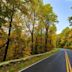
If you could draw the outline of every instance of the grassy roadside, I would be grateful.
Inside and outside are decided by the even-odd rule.
[[[0,67],[0,72],[17,72],[22,69],[40,60],[50,56],[59,51],[59,49],[55,49],[47,53],[42,54],[42,55],[31,57],[33,58],[29,58],[25,60],[17,61],[18,62],[14,61],[16,62],[12,62],[8,64],[1,66]]]

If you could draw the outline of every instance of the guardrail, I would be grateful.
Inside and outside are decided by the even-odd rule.
[[[6,65],[10,63],[18,62],[24,60],[22,61],[33,58],[34,57],[40,56],[44,54],[49,53],[47,52],[45,53],[39,54],[30,56],[23,58],[13,60],[2,62],[0,63],[0,67]]]
[[[40,56],[45,54],[48,53],[54,52],[54,51],[58,49],[55,49],[53,50],[52,51],[39,54],[33,55],[23,58],[11,60],[3,62],[0,63],[0,67],[7,65],[11,63],[19,62],[23,60],[24,61],[28,59],[30,59],[34,57]]]

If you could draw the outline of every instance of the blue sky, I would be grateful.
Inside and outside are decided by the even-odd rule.
[[[68,19],[68,17],[72,15],[72,10],[70,8],[72,5],[72,0],[43,0],[45,4],[48,3],[50,3],[52,6],[55,13],[57,14],[59,22],[56,26],[57,26],[57,33],[59,33],[65,28],[70,25],[69,24],[69,23],[67,19]]]

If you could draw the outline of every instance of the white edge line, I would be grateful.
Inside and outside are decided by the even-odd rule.
[[[26,67],[23,69],[17,72],[21,72],[37,64],[45,60],[51,56],[55,55],[53,54],[49,56],[36,62],[32,64],[27,67]],[[55,54],[56,54],[56,53],[55,52]]]

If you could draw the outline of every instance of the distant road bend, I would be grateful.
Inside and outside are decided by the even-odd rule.
[[[48,58],[30,67],[21,71],[22,72],[72,72],[72,67],[71,69],[72,63],[72,51],[70,50],[63,50],[65,49],[62,50]]]

